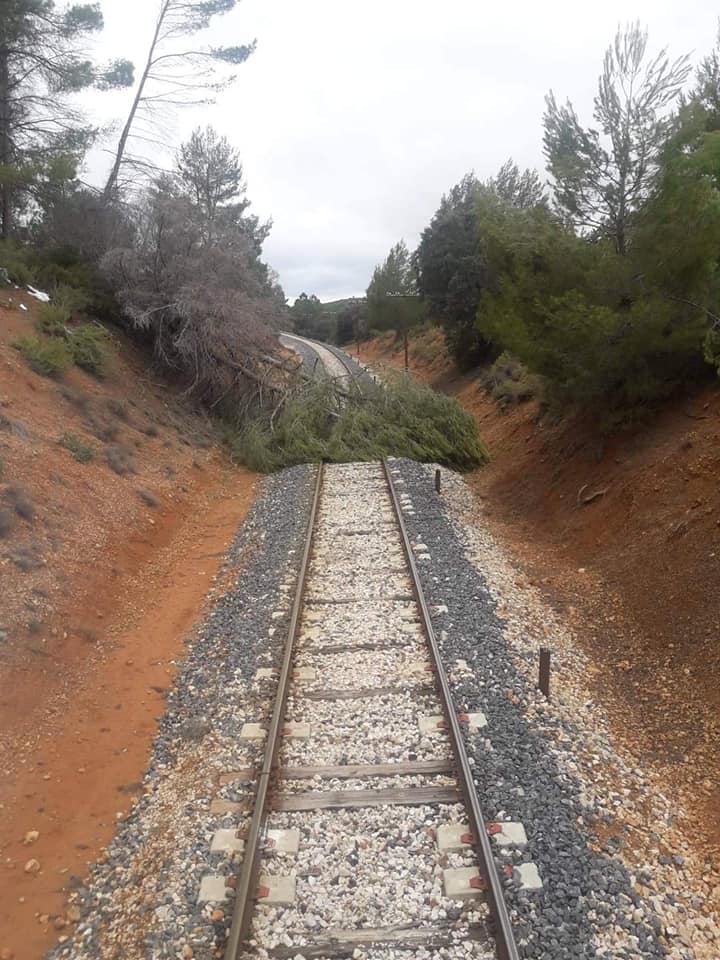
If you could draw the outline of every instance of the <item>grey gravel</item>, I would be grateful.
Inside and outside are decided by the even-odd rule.
[[[465,660],[469,670],[449,670],[457,710],[482,710],[489,720],[483,740],[468,738],[466,746],[475,770],[475,781],[486,818],[521,820],[529,838],[527,849],[513,853],[513,861],[535,860],[545,885],[542,892],[525,895],[508,883],[507,896],[522,956],[542,960],[582,960],[598,957],[631,960],[668,956],[680,960],[717,959],[720,947],[717,924],[683,903],[676,913],[668,913],[669,901],[686,897],[687,876],[670,876],[656,844],[630,829],[644,803],[653,810],[654,825],[666,844],[679,841],[670,834],[672,805],[644,774],[637,758],[621,758],[610,742],[602,710],[581,686],[586,662],[549,611],[517,590],[510,563],[487,533],[477,513],[467,522],[473,499],[460,479],[443,470],[443,497],[435,494],[434,468],[409,461],[392,462],[408,500],[403,514],[413,542],[425,544],[424,559],[418,566],[446,665]],[[566,690],[548,703],[535,688],[538,642],[558,647],[570,675]],[[631,846],[636,857],[647,857],[643,872],[624,858]],[[676,857],[670,870],[681,870]]]
[[[209,958],[225,940],[229,919],[213,924],[208,906],[196,906],[201,876],[218,869],[222,856],[209,853],[211,835],[218,827],[237,825],[237,821],[209,814],[211,798],[238,799],[253,786],[238,782],[218,789],[218,773],[244,767],[260,747],[238,741],[244,721],[266,722],[271,705],[268,693],[252,680],[259,663],[277,661],[283,643],[314,482],[315,469],[303,465],[265,479],[256,500],[227,556],[226,565],[240,568],[235,584],[217,599],[207,620],[190,640],[154,744],[150,765],[144,777],[144,794],[119,828],[107,851],[107,862],[94,866],[87,884],[74,889],[72,900],[83,912],[72,937],[53,951],[52,957],[91,960],[102,958],[179,957],[184,947]]]

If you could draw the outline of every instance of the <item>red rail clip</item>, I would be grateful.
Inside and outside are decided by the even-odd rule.
[[[474,834],[470,832],[466,832],[460,835],[460,839],[461,843],[470,845],[474,845],[476,841]]]
[[[483,890],[487,889],[487,881],[482,877],[478,876],[476,877],[471,877],[469,881],[470,888],[479,890]]]
[[[488,836],[492,836],[502,832],[502,824],[495,822],[486,822],[485,825]]]
[[[258,885],[256,893],[256,897],[257,899],[268,897],[270,893],[270,888],[265,885]]]

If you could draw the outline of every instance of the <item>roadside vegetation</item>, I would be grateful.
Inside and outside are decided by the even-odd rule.
[[[412,351],[429,363],[438,345],[427,333],[428,324],[442,331],[447,349],[460,370],[482,367],[481,382],[502,406],[538,398],[556,414],[590,410],[601,430],[611,430],[633,420],[671,394],[712,381],[720,369],[720,43],[693,70],[689,57],[650,52],[647,33],[634,23],[618,33],[606,54],[595,98],[579,110],[550,91],[541,127],[549,184],[535,170],[521,170],[509,159],[493,178],[483,181],[471,172],[446,193],[412,254],[399,242],[373,272],[364,301],[358,301],[353,335],[335,328],[336,341],[392,330],[401,345],[412,332]],[[305,295],[292,311],[301,329],[327,321],[323,304]]]
[[[48,291],[35,330],[18,338],[16,348],[39,375],[61,379],[73,365],[101,379],[112,367],[116,326],[145,347],[154,362],[218,423],[231,424],[236,454],[266,469],[306,458],[350,459],[380,453],[405,453],[462,467],[483,460],[480,442],[458,426],[457,413],[403,385],[390,385],[385,396],[329,399],[312,387],[297,388],[295,364],[278,352],[276,333],[289,327],[306,336],[345,344],[374,332],[391,331],[404,346],[407,367],[412,333],[416,352],[429,362],[442,351],[438,330],[459,368],[484,365],[483,382],[502,405],[538,397],[557,412],[589,409],[603,428],[613,428],[677,390],[711,379],[720,371],[720,46],[693,70],[688,58],[649,53],[647,34],[637,24],[620,31],[605,57],[596,98],[581,111],[549,92],[542,127],[549,187],[535,170],[520,170],[511,159],[486,181],[470,173],[446,193],[414,252],[400,239],[373,272],[365,296],[323,304],[315,295],[301,295],[290,309],[262,248],[271,228],[251,213],[240,153],[212,127],[196,128],[162,170],[144,153],[142,129],[151,111],[167,119],[179,105],[212,99],[252,54],[255,46],[205,47],[194,36],[233,9],[235,0],[167,0],[160,14],[174,29],[148,37],[148,65],[137,79],[129,62],[95,63],[89,55],[88,41],[103,27],[99,8],[13,1],[0,29],[0,74],[10,78],[10,104],[0,117],[0,279]],[[77,91],[130,87],[135,87],[104,189],[91,190],[77,177],[87,151],[99,135],[78,107]],[[195,78],[167,102],[157,96],[167,62],[177,62]],[[111,468],[131,474],[131,461],[112,450],[104,456]],[[98,439],[113,445],[113,434],[100,425]]]
[[[345,462],[380,459],[387,456],[403,456],[426,462],[437,462],[458,470],[471,470],[487,461],[487,453],[479,437],[474,418],[465,412],[455,400],[397,374],[388,378],[384,385],[366,393],[339,394],[327,381],[305,383],[286,400],[277,416],[265,412],[248,421],[238,434],[230,440],[235,457],[256,471],[267,472],[307,461]]]

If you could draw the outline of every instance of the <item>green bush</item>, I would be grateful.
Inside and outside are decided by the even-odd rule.
[[[84,324],[69,331],[67,338],[68,345],[74,364],[99,378],[105,375],[108,361],[110,337],[102,327],[91,324]]]
[[[91,462],[94,458],[95,454],[93,449],[82,442],[82,440],[75,434],[66,432],[62,434],[58,441],[60,445],[69,451],[77,462],[84,464]]]
[[[64,311],[69,319],[75,313],[84,309],[90,301],[90,297],[87,291],[70,286],[66,284],[62,284],[57,287],[51,301],[59,308]]]
[[[46,340],[36,337],[24,337],[15,342],[13,346],[18,349],[31,368],[39,374],[48,377],[55,377],[60,375],[72,364],[72,356],[64,340],[57,338]]]
[[[715,367],[720,377],[720,328],[713,326],[706,334],[704,349],[704,356],[706,361]]]
[[[22,286],[35,283],[35,274],[31,264],[31,250],[12,241],[0,241],[0,266],[4,269],[12,283]]]
[[[487,453],[478,434],[475,420],[462,409],[456,401],[402,376],[393,376],[386,385],[367,395],[338,400],[329,383],[313,383],[300,390],[287,402],[271,426],[269,414],[263,413],[248,422],[231,443],[234,457],[260,472],[270,472],[294,464],[321,460],[332,462],[376,461],[387,456],[404,456],[427,462],[436,462],[461,470],[471,470],[487,461]]]
[[[420,333],[413,341],[411,349],[412,356],[426,363],[431,363],[446,350],[445,340],[441,329],[433,326],[428,329],[424,329]]]
[[[481,383],[501,406],[523,403],[532,399],[540,393],[540,382],[537,377],[533,377],[523,365],[508,353],[504,351],[481,378]]]
[[[38,321],[37,326],[41,332],[51,336],[64,337],[66,332],[66,325],[70,318],[70,314],[61,307],[53,303],[42,303],[39,308],[38,313]]]

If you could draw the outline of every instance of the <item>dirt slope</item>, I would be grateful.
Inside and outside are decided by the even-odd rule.
[[[673,402],[640,427],[602,443],[592,423],[574,421],[551,425],[542,421],[533,402],[503,410],[479,387],[477,375],[458,376],[435,340],[425,337],[410,354],[413,374],[454,395],[476,418],[492,457],[492,464],[470,477],[491,527],[527,574],[568,617],[594,659],[597,696],[611,708],[617,735],[640,745],[645,758],[663,771],[669,790],[687,807],[687,829],[716,859],[720,858],[720,759],[716,748],[720,738],[720,482],[720,391],[711,388]],[[402,367],[402,353],[389,336],[363,345],[360,356],[369,363]]]
[[[254,495],[255,476],[233,466],[216,446],[206,421],[192,413],[183,398],[148,372],[146,359],[120,338],[107,378],[101,382],[75,369],[56,382],[33,373],[11,343],[32,332],[38,302],[20,291],[0,289],[0,730],[0,763],[5,774],[0,786],[0,949],[18,960],[38,960],[72,920],[63,908],[67,889],[82,878],[137,795],[156,726],[185,639],[199,617],[222,556]],[[58,440],[67,433],[94,452],[91,462],[78,462]],[[38,871],[24,869],[31,859],[39,864]]]

